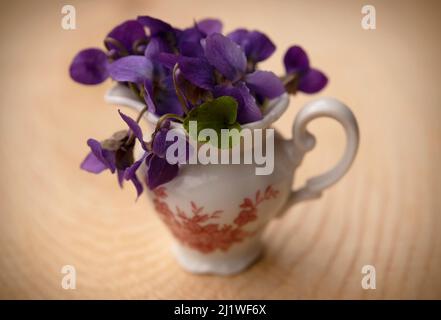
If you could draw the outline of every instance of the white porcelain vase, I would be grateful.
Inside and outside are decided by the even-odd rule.
[[[256,175],[255,166],[244,164],[210,164],[182,165],[177,178],[154,190],[147,192],[152,201],[159,216],[174,236],[173,251],[180,265],[190,272],[228,275],[240,272],[249,266],[259,258],[262,249],[261,236],[264,229],[271,219],[282,216],[290,206],[301,201],[320,197],[322,191],[338,181],[349,169],[357,152],[359,140],[359,134],[357,122],[353,114],[347,106],[333,98],[320,98],[307,104],[299,111],[293,124],[291,140],[285,140],[275,131],[274,157],[275,161],[273,173],[269,175]],[[292,190],[294,175],[306,152],[310,151],[315,146],[315,138],[306,129],[308,122],[319,117],[329,117],[338,121],[344,128],[347,140],[345,152],[339,163],[329,171],[319,176],[309,179],[303,187],[298,190]],[[283,114],[289,103],[289,96],[285,94],[270,102],[261,121],[243,125],[242,128],[259,129],[266,129]],[[139,111],[145,106],[125,86],[117,85],[109,90],[105,97],[107,102],[120,106],[126,106]],[[154,114],[146,113],[144,118],[153,129],[158,119]]]

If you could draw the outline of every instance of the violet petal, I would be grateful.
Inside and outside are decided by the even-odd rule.
[[[179,168],[179,164],[172,165],[168,163],[166,159],[161,158],[155,155],[154,155],[149,158],[148,167],[146,181],[148,187],[152,190],[159,186],[168,182],[175,178],[178,174]]]
[[[238,80],[242,76],[246,69],[247,60],[244,53],[240,46],[228,38],[218,33],[215,33],[206,38],[205,47],[205,51],[206,57],[210,64],[213,66],[228,79],[234,82]]]
[[[154,102],[156,107],[155,112],[159,116],[163,115],[167,113],[171,113],[176,114],[180,116],[183,115],[183,110],[178,98],[175,92],[172,75],[161,78],[158,84],[154,91]]]
[[[244,50],[246,55],[248,59],[252,60],[254,62],[259,62],[264,60],[270,57],[274,52],[276,48],[272,41],[264,34],[258,31],[251,31],[247,37],[247,41],[244,45]]]
[[[144,82],[144,99],[148,107],[148,111],[152,113],[155,113],[156,111],[156,106],[153,100],[153,85],[150,79],[145,79]]]
[[[130,167],[126,168],[124,174],[124,178],[125,180],[129,180],[133,179],[136,175],[136,173],[139,168],[144,160],[145,160],[149,153],[147,151],[141,158],[133,163]]]
[[[291,46],[287,51],[284,57],[284,63],[287,74],[288,73],[303,72],[309,69],[309,60],[307,55],[305,51],[299,46]]]
[[[168,45],[163,39],[159,38],[151,38],[144,52],[144,56],[150,60],[154,60],[158,59],[159,54],[163,52],[169,52],[170,50],[169,46]]]
[[[88,139],[87,143],[95,157],[108,167],[112,173],[114,173],[116,168],[115,165],[115,155],[114,153],[109,151],[102,148],[100,143],[97,140],[93,139]]]
[[[208,18],[197,22],[196,24],[198,29],[205,33],[206,37],[214,33],[221,33],[222,31],[223,25],[221,21],[217,19],[212,19]]]
[[[152,77],[153,69],[153,65],[150,60],[143,56],[128,56],[119,59],[110,64],[108,68],[111,78],[117,81],[122,82],[130,82],[134,83],[143,84],[145,78],[149,79]]]
[[[244,48],[243,44],[244,45],[248,38],[249,31],[247,29],[239,28],[228,34],[228,35],[226,36],[239,45],[243,48]]]
[[[148,107],[149,112],[154,113],[160,116],[167,113],[171,113],[179,115],[183,115],[183,110],[178,98],[175,92],[173,82],[172,76],[168,76],[161,79],[154,89],[151,81],[147,79],[144,83],[144,99]],[[153,96],[153,92],[155,93]]]
[[[146,150],[147,148],[144,142],[143,138],[143,134],[141,129],[137,122],[128,116],[124,114],[119,110],[118,111],[120,115],[123,120],[128,126],[138,140],[140,142],[143,149]]]
[[[237,120],[240,124],[244,124],[261,120],[263,117],[254,97],[251,94],[245,83],[240,82],[234,87],[219,86],[215,88],[214,93],[215,97],[226,96],[230,96],[236,99],[237,103],[238,103]]]
[[[152,142],[152,151],[158,156],[162,158],[164,158],[166,154],[166,152],[168,148],[173,142],[174,141],[168,141],[166,140],[167,134],[170,128],[170,121],[166,121],[163,125],[156,133]]]
[[[305,73],[301,75],[298,86],[298,90],[310,94],[315,93],[319,91],[325,87],[328,81],[328,78],[320,71],[316,69],[311,68]]]
[[[193,57],[203,57],[204,55],[204,50],[200,42],[200,41],[195,42],[189,41],[182,41],[179,46],[179,50],[182,56]]]
[[[196,27],[185,28],[179,35],[178,40],[179,45],[184,42],[193,43],[198,43],[202,38],[206,37],[206,34],[198,28]]]
[[[245,79],[248,88],[256,93],[270,99],[276,98],[285,92],[284,86],[282,82],[273,72],[265,71],[259,71],[261,70],[248,74]]]
[[[165,67],[171,70],[173,69],[176,63],[178,63],[179,56],[171,53],[167,53],[161,52],[157,57],[157,61],[163,65]]]
[[[133,52],[133,45],[136,41],[141,40],[147,38],[144,28],[141,23],[135,20],[128,20],[115,27],[107,36],[114,39],[118,41],[125,47],[128,52]],[[119,49],[111,44],[108,44],[107,46],[109,50],[114,49],[118,50]]]
[[[94,48],[90,48],[81,51],[75,56],[70,66],[69,70],[71,78],[77,82],[88,85],[92,85],[101,83],[107,79],[108,75],[108,62],[106,54],[102,50]]]
[[[143,187],[141,183],[137,177],[138,176],[134,176],[130,181],[132,182],[136,189],[137,193],[137,197],[138,199],[140,195],[141,195],[143,191]]]
[[[93,152],[90,152],[83,161],[80,166],[80,168],[86,171],[93,173],[98,174],[107,169],[107,165],[106,165],[100,160],[95,156]]]
[[[208,90],[212,89],[215,82],[214,75],[214,70],[212,66],[205,59],[201,58],[197,58],[185,57],[181,56],[178,61],[179,68],[185,78],[195,85],[201,88]]]
[[[149,28],[151,37],[152,36],[156,36],[165,33],[169,32],[173,32],[173,27],[169,24],[159,19],[154,18],[149,16],[137,16],[137,21],[141,23],[143,25]]]
[[[163,91],[160,91],[156,98],[156,103],[157,107],[156,114],[160,116],[161,116],[168,113],[172,113],[181,116],[183,115],[183,110],[181,105],[176,95],[172,92],[165,90],[161,90]]]

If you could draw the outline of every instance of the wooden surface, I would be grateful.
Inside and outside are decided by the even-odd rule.
[[[441,126],[440,56],[441,6],[435,2],[369,1],[377,9],[377,30],[368,32],[360,28],[362,2],[352,1],[144,1],[74,1],[69,2],[77,9],[77,30],[67,32],[60,27],[62,1],[2,1],[0,10],[1,60],[0,177],[0,298],[161,298],[230,299],[245,298],[441,298],[441,207],[440,150]],[[309,53],[313,64],[325,70],[331,82],[321,96],[335,96],[350,105],[359,120],[361,135],[360,151],[353,167],[340,183],[328,190],[320,200],[299,204],[281,219],[273,222],[265,232],[265,254],[263,259],[246,272],[232,277],[196,276],[181,271],[169,251],[171,237],[144,196],[135,204],[133,188],[118,190],[115,177],[107,174],[96,176],[80,171],[79,164],[87,152],[85,141],[89,137],[105,137],[122,126],[115,108],[105,104],[102,97],[111,82],[95,87],[85,87],[71,82],[67,72],[71,58],[81,48],[98,45],[113,25],[142,13],[160,17],[181,27],[192,23],[193,19],[216,15],[224,21],[226,31],[242,26],[264,30],[278,46],[278,52],[263,66],[280,74],[283,70],[281,59],[289,44],[302,44]],[[340,156],[344,146],[343,131],[331,120],[319,120],[310,126],[318,140],[318,146],[306,159],[297,176],[296,185],[331,166]],[[293,98],[289,110],[275,125],[288,138],[295,113],[314,97],[304,95]],[[77,289],[68,291],[61,289],[62,265],[74,265],[77,272]],[[361,289],[361,267],[367,264],[376,266],[377,290]]]

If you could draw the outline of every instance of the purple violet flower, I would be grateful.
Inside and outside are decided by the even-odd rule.
[[[149,112],[161,115],[168,113],[172,113],[182,115],[183,111],[178,99],[175,93],[172,76],[170,71],[166,70],[159,64],[144,56],[128,56],[117,60],[108,66],[108,70],[111,77],[115,80],[121,82],[128,82],[136,84],[139,90],[143,91],[145,101],[149,109]],[[147,46],[146,50],[150,55],[154,55],[153,50],[149,48],[151,43]]]
[[[265,60],[271,56],[275,52],[276,48],[272,41],[264,34],[258,31],[249,31],[245,29],[237,29],[226,36],[236,43],[240,45],[244,52],[249,62],[253,65],[258,62]]]
[[[107,36],[105,42],[105,46],[109,50],[111,59],[117,59],[124,56],[129,55],[143,54],[148,38],[144,29],[143,25],[139,22],[135,20],[128,20],[115,27]]]
[[[91,151],[86,157],[82,163],[81,166],[82,169],[92,173],[98,174],[108,168],[113,174],[116,168],[115,163],[115,152],[112,150],[103,149],[100,142],[94,139],[90,138],[87,142],[88,146],[90,147]]]
[[[153,69],[153,73],[151,77],[145,77],[141,89],[143,92],[145,101],[148,107],[149,112],[154,113],[160,116],[169,113],[180,115],[183,115],[182,107],[176,94],[173,79],[172,71],[166,67],[158,60],[161,53],[167,52],[167,48],[160,39],[152,38],[145,51],[145,58],[152,60]]]
[[[292,75],[296,77],[293,81],[295,81],[293,90],[298,90],[310,94],[318,92],[326,86],[328,79],[325,74],[318,70],[310,67],[309,60],[307,55],[305,51],[299,46],[291,46],[287,51],[284,57],[284,63],[287,75]]]
[[[147,167],[146,180],[146,185],[152,190],[159,186],[168,182],[175,178],[178,174],[179,170],[179,163],[171,164],[167,161],[166,156],[167,149],[174,141],[167,141],[166,139],[168,131],[172,128],[169,120],[165,120],[161,125],[154,133],[149,147],[147,145],[143,140],[142,132],[138,124],[132,119],[126,116],[120,112],[121,116],[126,123],[140,142],[143,149],[145,151],[142,157],[125,170],[123,179],[132,181],[135,185],[139,182],[136,176],[137,171],[144,161]]]
[[[238,102],[238,122],[242,124],[255,121],[262,119],[262,115],[254,97],[252,93],[270,99],[276,98],[285,92],[283,84],[279,78],[273,73],[268,71],[255,71],[251,73],[247,73],[247,59],[244,52],[240,46],[232,40],[218,33],[214,33],[205,38],[205,56],[196,58],[180,57],[178,61],[180,70],[183,76],[189,81],[196,86],[208,90],[214,90],[214,95],[225,94],[229,92]]]
[[[107,69],[109,65],[109,60],[116,60],[124,56],[131,54],[139,54],[139,45],[145,45],[147,41],[147,36],[142,25],[135,20],[128,20],[117,26],[108,34],[105,40],[105,44],[108,51],[107,53],[100,49],[96,48],[91,48],[80,51],[74,58],[70,67],[70,72],[71,78],[77,82],[88,85],[92,85],[102,83],[108,78],[109,74]],[[142,55],[143,49],[140,53]]]
[[[100,142],[94,139],[88,139],[87,144],[92,149],[80,166],[84,170],[93,173],[98,174],[107,169],[113,173],[117,172],[118,183],[122,188],[124,179],[132,182],[136,189],[138,198],[143,190],[142,185],[136,175],[136,171],[139,167],[142,161],[134,162],[133,155],[133,151],[135,143],[135,137],[140,142],[143,149],[147,150],[140,127],[134,120],[120,112],[121,117],[127,124],[130,130],[125,130],[117,132],[108,139]]]
[[[98,84],[103,82],[107,79],[109,75],[107,70],[108,66],[108,59],[106,54],[102,50],[95,48],[89,48],[81,51],[75,56],[70,66],[69,70],[71,78],[77,82],[88,85],[93,85]]]
[[[179,169],[179,165],[177,164],[172,165],[168,163],[166,159],[158,156],[152,153],[148,156],[146,160],[148,169],[146,179],[146,183],[149,189],[152,190],[163,184],[164,184],[172,180],[178,175]]]
[[[112,63],[108,66],[108,70],[111,78],[119,82],[129,82],[141,85],[144,83],[145,79],[151,79],[153,75],[153,65],[151,61],[144,56],[128,56],[119,59]]]
[[[139,16],[136,20],[149,29],[151,38],[159,40],[162,44],[162,47],[167,49],[165,50],[161,50],[167,53],[179,53],[186,56],[197,56],[203,53],[203,50],[200,41],[209,35],[216,32],[219,33],[222,31],[222,21],[215,19],[205,19],[194,23],[194,26],[183,30],[180,30],[161,20],[148,16]]]
[[[178,174],[179,170],[179,164],[170,164],[166,158],[166,154],[167,148],[174,142],[166,140],[167,133],[170,128],[170,121],[166,120],[156,132],[152,135],[152,139],[150,143],[150,149],[143,141],[142,146],[145,151],[144,155],[125,170],[124,177],[127,180],[137,180],[136,176],[136,172],[144,160],[147,167],[146,182],[148,188],[152,190],[159,186],[168,182],[175,178]],[[126,116],[126,122],[132,130],[135,134],[139,141],[142,141],[142,133],[140,129],[138,130],[139,126],[133,120]]]
[[[166,158],[167,149],[174,141],[167,141],[166,137],[171,127],[170,119],[174,117],[182,122],[186,121],[185,113],[214,98],[230,95],[238,104],[236,122],[243,124],[261,120],[263,116],[260,108],[266,99],[273,99],[286,92],[293,93],[300,91],[307,93],[316,93],[328,83],[327,77],[320,71],[310,67],[309,60],[304,50],[298,46],[289,47],[284,57],[284,63],[287,74],[283,82],[272,72],[257,70],[257,64],[271,56],[276,48],[273,42],[264,34],[255,30],[237,29],[226,36],[222,35],[222,22],[216,19],[206,19],[194,22],[193,26],[180,30],[161,20],[147,16],[140,16],[135,20],[125,21],[111,30],[104,40],[105,50],[90,48],[80,51],[74,58],[69,69],[72,79],[80,83],[90,85],[102,83],[109,77],[133,90],[146,105],[149,112],[166,116],[162,118],[149,143],[145,143],[142,131],[137,122],[119,111],[121,117],[129,129],[117,132],[108,139],[101,142],[94,139],[88,139],[87,143],[91,151],[81,164],[81,169],[97,174],[107,170],[116,174],[121,188],[124,181],[131,181],[136,189],[138,197],[143,191],[143,186],[136,175],[142,164],[146,166],[145,182],[149,189],[153,189],[172,180],[178,175],[180,158],[176,164],[170,164]],[[135,161],[133,153],[136,139],[144,151],[140,159]],[[190,144],[186,141],[186,157],[192,152]]]
[[[179,170],[179,164],[170,164],[166,158],[166,154],[167,148],[174,142],[166,140],[167,133],[170,129],[170,121],[166,119],[159,129],[153,134],[151,144],[151,151],[147,153],[146,160],[147,169],[146,184],[152,190],[159,186],[168,182],[175,178],[178,174]]]

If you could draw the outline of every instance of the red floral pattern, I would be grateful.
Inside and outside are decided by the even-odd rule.
[[[176,213],[172,211],[165,200],[168,196],[165,187],[158,187],[153,192],[154,196],[153,200],[156,210],[164,222],[170,229],[172,233],[178,240],[192,248],[204,253],[209,253],[217,249],[226,251],[235,243],[239,243],[247,237],[251,236],[255,233],[242,230],[245,225],[257,219],[257,208],[263,202],[277,197],[279,192],[270,185],[262,193],[259,189],[255,195],[255,199],[245,198],[240,206],[240,211],[234,220],[234,224],[225,224],[213,223],[223,211],[219,210],[210,213],[204,211],[203,207],[198,206],[195,202],[191,201],[191,209],[192,213],[191,217],[178,207],[176,209]]]

